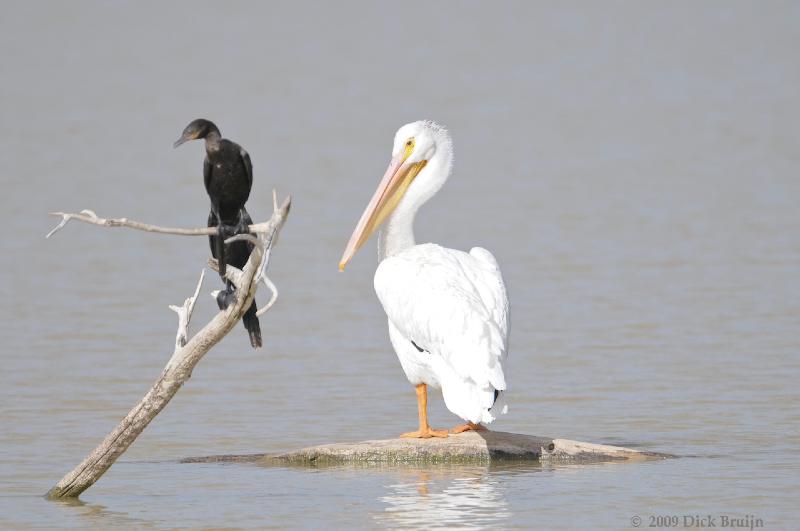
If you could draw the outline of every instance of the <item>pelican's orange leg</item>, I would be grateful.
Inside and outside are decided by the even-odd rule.
[[[405,438],[420,438],[443,437],[447,437],[449,433],[445,430],[435,430],[430,427],[428,423],[427,412],[427,388],[426,384],[420,384],[416,386],[416,390],[418,405],[419,427],[417,431],[405,433],[399,436]]]
[[[449,432],[454,434],[461,433],[467,431],[488,431],[488,428],[480,424],[476,424],[471,422],[467,422],[466,424],[460,425],[450,429]]]

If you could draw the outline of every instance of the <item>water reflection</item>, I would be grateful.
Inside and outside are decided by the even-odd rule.
[[[107,529],[111,527],[133,528],[152,527],[155,522],[139,518],[135,518],[124,512],[111,510],[103,505],[85,502],[79,499],[64,499],[55,501],[56,504],[69,508],[78,519],[84,529]]]
[[[471,528],[504,527],[513,515],[503,489],[502,479],[509,474],[530,473],[541,470],[540,465],[525,465],[501,466],[402,468],[396,470],[392,476],[395,481],[385,487],[387,492],[378,499],[386,506],[383,512],[375,515],[376,523],[394,528],[438,528],[459,526]]]

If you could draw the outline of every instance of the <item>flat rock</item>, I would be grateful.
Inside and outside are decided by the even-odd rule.
[[[481,431],[451,435],[447,438],[374,440],[352,443],[338,443],[310,447],[284,453],[268,454],[226,455],[186,458],[183,463],[214,462],[256,462],[264,464],[284,464],[305,465],[359,463],[485,463],[507,460],[575,463],[659,459],[675,457],[667,454],[642,451],[621,447],[495,431]]]

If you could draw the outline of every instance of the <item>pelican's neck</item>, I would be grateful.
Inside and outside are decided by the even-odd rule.
[[[413,226],[417,208],[413,210],[404,209],[402,211],[399,204],[398,207],[387,219],[379,231],[378,244],[378,254],[381,261],[388,257],[393,256],[415,245],[415,240]]]
[[[380,261],[397,254],[415,245],[414,228],[414,222],[416,214],[420,207],[435,194],[446,180],[451,170],[453,158],[451,144],[448,142],[443,145],[439,146],[424,168],[418,175],[406,194],[392,213],[388,217],[378,233],[378,252]]]

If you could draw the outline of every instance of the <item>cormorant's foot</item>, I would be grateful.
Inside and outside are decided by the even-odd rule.
[[[235,298],[235,292],[230,290],[225,289],[218,292],[216,296],[216,301],[220,310],[225,310],[230,304],[234,302]]]
[[[399,436],[401,438],[444,438],[448,437],[448,430],[437,430],[433,429],[429,426],[424,427],[416,431],[404,433]]]
[[[243,220],[241,218],[238,223],[234,225],[228,224],[222,224],[218,226],[218,232],[223,241],[229,238],[239,234],[250,234],[249,226],[250,225]]]
[[[235,227],[236,234],[250,234],[250,225],[244,220],[241,215],[239,221]]]
[[[240,225],[231,225],[223,224],[218,226],[218,232],[223,241],[229,238],[241,233],[239,230]]]
[[[468,423],[454,427],[449,430],[449,433],[456,434],[468,431],[490,431],[486,427],[480,424],[476,424],[469,421]]]

